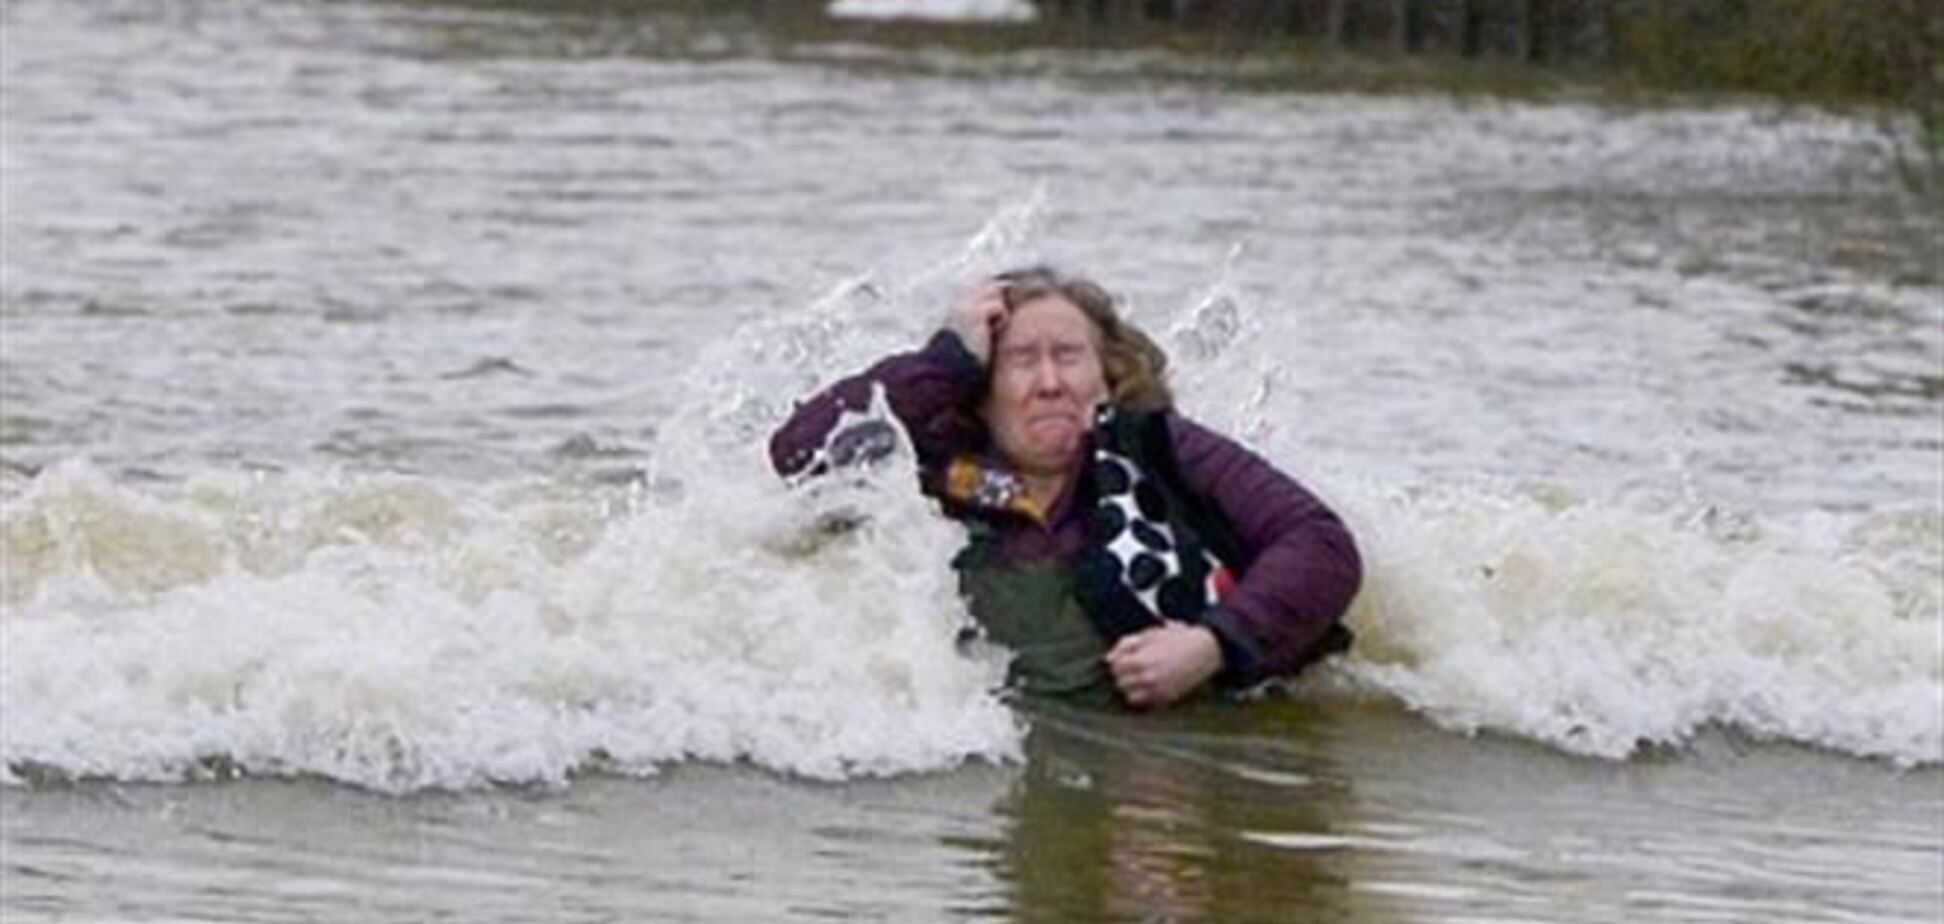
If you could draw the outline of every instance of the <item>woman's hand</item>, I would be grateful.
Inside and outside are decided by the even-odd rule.
[[[1195,690],[1222,668],[1221,648],[1211,630],[1203,626],[1169,622],[1164,625],[1122,637],[1106,655],[1105,660],[1118,688],[1130,704],[1138,708],[1159,708],[1173,703]]]
[[[992,345],[998,330],[1005,322],[1009,312],[1004,283],[988,282],[975,289],[948,314],[945,326],[956,334],[966,347],[982,364],[989,367]]]

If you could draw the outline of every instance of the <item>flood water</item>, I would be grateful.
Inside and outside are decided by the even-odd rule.
[[[6,0],[0,11],[0,916],[9,921],[376,920],[1937,921],[1944,897],[1944,216],[1897,185],[1893,117],[1791,110],[1752,100],[1538,101],[1306,92],[1257,57],[1043,42],[1033,27],[843,27],[748,6]],[[1039,259],[1097,276],[1171,352],[1185,412],[1244,440],[1325,496],[1356,531],[1370,571],[1351,618],[1360,646],[1282,700],[1139,717],[1016,712],[991,694],[1004,653],[961,654],[949,558],[961,537],[897,479],[865,490],[874,525],[837,544],[803,541],[824,499],[791,495],[766,471],[761,438],[809,388],[923,339],[964,284]]]

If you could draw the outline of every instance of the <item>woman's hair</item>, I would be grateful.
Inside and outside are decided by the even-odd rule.
[[[1008,306],[1017,306],[1042,297],[1058,296],[1077,306],[1091,322],[1097,336],[1097,345],[1112,401],[1131,410],[1152,411],[1171,409],[1174,400],[1166,383],[1167,357],[1163,350],[1139,328],[1120,317],[1114,297],[1091,279],[1067,275],[1049,266],[1037,265],[999,273],[996,278],[1005,285]]]

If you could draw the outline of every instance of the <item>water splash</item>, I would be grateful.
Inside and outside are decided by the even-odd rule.
[[[389,790],[564,780],[588,770],[647,774],[672,761],[742,761],[817,778],[900,773],[1017,756],[1019,726],[991,694],[1004,670],[996,657],[969,658],[953,644],[965,617],[947,563],[961,536],[911,489],[909,453],[830,491],[788,491],[769,471],[759,445],[791,399],[894,348],[912,348],[942,312],[933,290],[1030,249],[1044,192],[995,216],[957,258],[907,284],[853,276],[804,309],[755,323],[702,349],[657,443],[650,479],[615,490],[532,480],[477,484],[450,479],[312,474],[204,474],[179,485],[121,483],[83,462],[56,466],[15,483],[0,521],[0,761],[12,779],[83,776],[167,780],[240,773],[313,774]],[[1574,485],[1428,484],[1334,473],[1271,446],[1265,452],[1319,490],[1353,525],[1371,569],[1352,616],[1361,644],[1335,671],[1457,730],[1511,733],[1577,752],[1621,758],[1646,744],[1677,744],[1709,724],[1911,764],[1942,759],[1944,518],[1930,508],[1776,519],[1715,507],[1646,508],[1617,498],[1574,496]],[[1300,418],[1299,396],[1267,376],[1278,347],[1225,272],[1202,297],[1163,317],[1199,415],[1243,432]],[[830,531],[832,511],[863,512]]]
[[[1944,711],[1935,695],[1944,682],[1944,620],[1935,565],[1923,560],[1944,546],[1944,518],[1915,511],[1871,515],[1839,528],[1820,515],[1799,523],[1764,521],[1758,529],[1727,536],[1712,534],[1693,517],[1636,510],[1598,501],[1562,504],[1538,497],[1455,489],[1406,491],[1350,487],[1347,508],[1370,562],[1367,585],[1350,618],[1361,637],[1348,673],[1454,729],[1511,732],[1580,753],[1617,758],[1651,745],[1678,745],[1709,725],[1731,726],[1753,736],[1803,742],[1907,764],[1944,762]]]

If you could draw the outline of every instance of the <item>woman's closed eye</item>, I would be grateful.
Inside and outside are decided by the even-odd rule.
[[[1026,367],[1031,365],[1037,360],[1038,348],[1031,346],[1001,349],[999,356],[999,361],[1003,366],[1012,367]]]

